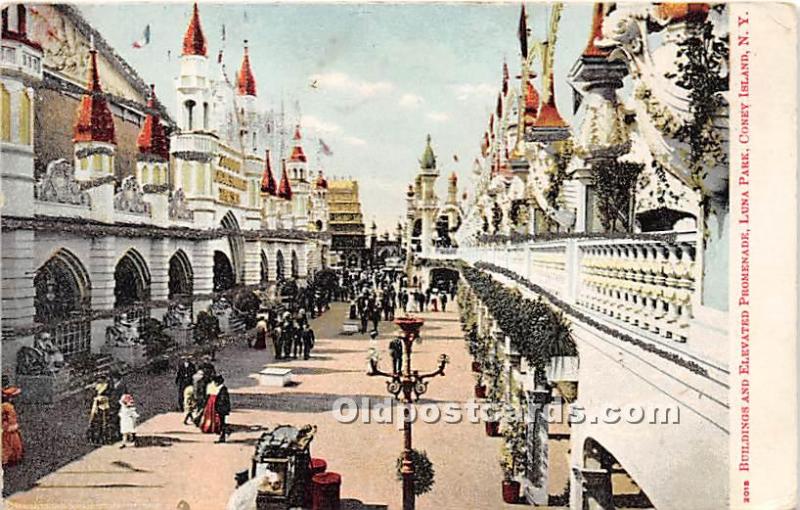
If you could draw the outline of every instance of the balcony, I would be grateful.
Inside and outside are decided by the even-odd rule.
[[[677,342],[686,342],[690,323],[692,319],[698,267],[696,256],[697,233],[690,232],[681,234],[617,239],[578,238],[465,248],[452,252],[436,252],[437,258],[462,258],[472,263],[480,261],[489,262],[524,277],[554,297],[589,312],[625,323],[626,327]]]

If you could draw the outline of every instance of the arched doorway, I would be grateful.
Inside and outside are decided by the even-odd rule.
[[[232,264],[226,254],[220,251],[215,251],[214,254],[213,277],[213,290],[216,292],[220,292],[228,290],[234,287],[236,281]]]
[[[265,252],[262,250],[260,254],[260,284],[262,288],[267,286],[269,280],[268,259]]]
[[[615,508],[619,509],[648,508],[654,508],[649,498],[628,473],[617,459],[597,441],[592,438],[587,438],[584,444],[583,453],[584,466],[581,471],[582,483],[582,503],[584,508]]]
[[[125,254],[118,262],[115,269],[115,287],[114,291],[116,308],[129,306],[147,301],[150,296],[150,272],[144,259],[139,252],[134,249],[130,249]]]
[[[240,233],[240,229],[239,224],[234,214],[229,210],[220,222],[221,227],[229,231],[227,236],[230,250],[232,270],[234,277],[234,284],[243,281],[244,255],[244,240]]]
[[[430,270],[429,285],[432,287],[436,287],[440,289],[448,289],[453,288],[456,286],[459,279],[459,273],[457,270],[448,268],[435,268]]]
[[[291,257],[291,277],[296,280],[299,276],[299,260],[295,250],[292,250]]]
[[[284,257],[281,250],[278,250],[276,254],[276,277],[279,282],[285,278],[285,266]]]
[[[168,299],[172,300],[191,297],[193,290],[193,271],[187,255],[183,250],[177,250],[169,260],[168,283]]]
[[[51,326],[49,332],[53,341],[66,357],[83,352],[90,352],[90,320],[81,318],[91,310],[91,285],[88,272],[77,257],[67,249],[61,248],[37,270],[34,279],[35,295],[34,299],[35,315],[35,322]],[[68,325],[63,323],[69,321]]]

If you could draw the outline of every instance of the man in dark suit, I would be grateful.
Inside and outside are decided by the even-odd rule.
[[[401,337],[396,337],[390,342],[389,349],[393,364],[393,373],[398,374],[402,372],[402,363],[403,345],[403,341]]]
[[[196,368],[188,356],[184,356],[181,361],[176,374],[175,380],[178,396],[178,405],[179,411],[184,412],[184,391],[187,386],[191,386],[193,383],[192,377],[196,371]]]
[[[315,341],[315,335],[313,329],[312,330],[307,323],[304,327],[302,334],[303,353],[303,357],[305,360],[309,360],[311,349],[313,348]]]
[[[224,383],[224,378],[220,375],[216,375],[214,381],[219,386],[219,390],[214,405],[215,410],[220,418],[220,436],[216,442],[220,443],[224,443],[228,434],[227,418],[231,411],[231,404],[229,392],[227,387]]]

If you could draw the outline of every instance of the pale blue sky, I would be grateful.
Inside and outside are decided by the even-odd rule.
[[[282,97],[293,119],[295,99],[301,103],[307,151],[315,171],[316,137],[322,137],[335,153],[321,162],[327,175],[351,176],[360,180],[365,221],[377,220],[379,231],[390,230],[405,213],[405,189],[415,176],[427,133],[431,134],[440,165],[440,196],[444,197],[447,175],[456,170],[460,178],[460,191],[468,182],[470,170],[500,86],[503,57],[508,59],[512,77],[519,72],[519,49],[517,31],[520,3],[492,4],[200,4],[201,23],[208,42],[210,57],[215,58],[221,46],[221,26],[226,26],[225,58],[231,79],[241,63],[243,40],[249,40],[251,61],[258,88],[259,101],[265,107],[279,105]],[[175,111],[174,85],[183,36],[191,14],[191,4],[83,4],[79,8],[117,52],[135,68],[145,81],[155,83],[158,95],[171,112]],[[572,120],[572,93],[564,78],[587,43],[591,19],[591,4],[566,4],[562,15],[555,57],[556,94],[559,108],[566,121]],[[529,26],[542,38],[550,18],[547,4],[528,3]],[[151,44],[143,49],[131,48],[148,23],[151,27]],[[314,78],[320,87],[309,87]]]

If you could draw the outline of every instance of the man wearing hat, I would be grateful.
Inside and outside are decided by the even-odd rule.
[[[227,416],[231,413],[231,402],[227,386],[225,385],[223,376],[219,374],[215,376],[214,381],[218,388],[216,399],[214,403],[214,409],[219,416],[220,426],[220,434],[218,440],[215,442],[224,443],[228,434]]]
[[[196,367],[191,361],[190,356],[183,356],[177,371],[175,382],[177,388],[178,398],[178,408],[182,413],[184,410],[184,396],[186,387],[192,385],[192,378],[196,371]]]
[[[12,465],[21,461],[23,457],[23,445],[21,435],[19,429],[18,417],[14,406],[11,400],[22,392],[18,387],[10,386],[9,381],[7,376],[2,376],[2,466]]]

